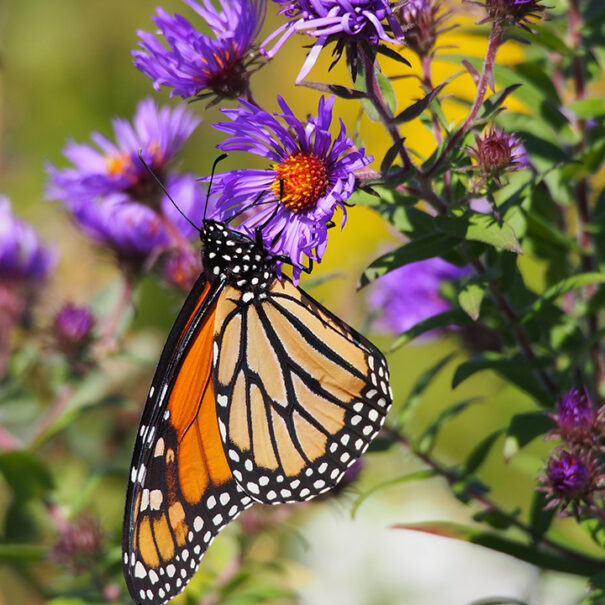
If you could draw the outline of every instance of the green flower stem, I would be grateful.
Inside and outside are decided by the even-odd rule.
[[[475,119],[482,105],[489,85],[493,88],[493,70],[497,51],[502,41],[503,33],[503,26],[497,21],[495,21],[490,32],[487,49],[482,72],[477,87],[476,95],[470,112],[462,126],[449,140],[442,152],[433,165],[427,172],[426,176],[432,176],[438,168],[449,155],[453,148],[472,127]]]
[[[582,269],[585,273],[595,271],[595,261],[590,251],[593,247],[592,237],[588,228],[591,221],[588,190],[589,186],[587,176],[582,176],[577,184],[576,189],[576,199],[578,215],[578,240],[583,249],[587,251],[581,257]],[[569,30],[571,42],[570,48],[576,49],[572,64],[573,77],[576,101],[586,98],[586,85],[584,69],[581,58],[576,50],[584,47],[581,33],[582,21],[579,0],[570,0],[569,21]],[[599,341],[596,341],[591,349],[591,354],[595,370],[596,384],[598,393],[605,378],[602,354]],[[586,123],[585,119],[578,119],[577,126],[580,136],[580,142],[577,148],[579,155],[584,151],[586,136]],[[588,314],[588,326],[590,335],[598,332],[600,327],[598,315],[595,311]],[[590,300],[594,295],[597,289],[593,284],[585,287],[586,299]]]
[[[605,561],[588,556],[558,543],[538,532],[522,521],[516,515],[506,511],[480,491],[475,489],[470,482],[465,489],[464,495],[483,507],[487,511],[494,511],[500,516],[506,519],[508,523],[521,531],[531,539],[533,543],[556,551],[569,558],[594,566],[605,566]],[[418,451],[407,437],[393,427],[385,426],[382,430],[394,440],[408,450],[430,468],[445,479],[450,486],[459,482],[462,477],[458,472],[450,470],[442,466],[430,456]]]

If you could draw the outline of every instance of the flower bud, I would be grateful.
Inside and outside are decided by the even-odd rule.
[[[435,46],[438,36],[451,28],[442,26],[443,22],[448,18],[452,11],[446,11],[439,14],[442,5],[439,0],[408,0],[398,12],[398,17],[405,34],[405,43],[419,56],[428,56]]]

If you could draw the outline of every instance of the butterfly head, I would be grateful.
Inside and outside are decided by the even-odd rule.
[[[210,281],[221,279],[239,289],[253,289],[257,291],[267,290],[276,278],[275,273],[276,260],[264,247],[261,242],[257,242],[219,222],[211,220],[205,220],[199,235],[203,244],[202,259],[205,273]]]

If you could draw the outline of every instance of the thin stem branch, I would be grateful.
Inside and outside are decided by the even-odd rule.
[[[427,172],[427,176],[431,176],[439,167],[448,156],[454,147],[472,126],[486,95],[488,86],[493,86],[493,70],[497,51],[502,41],[503,32],[502,25],[494,21],[489,37],[487,50],[481,75],[477,87],[476,95],[470,112],[462,126],[448,141],[444,149],[433,165]]]
[[[589,186],[587,176],[582,176],[577,184],[576,189],[576,199],[578,218],[578,241],[584,250],[581,260],[582,270],[586,272],[594,271],[596,266],[591,250],[593,246],[592,237],[588,227],[591,220],[589,202]],[[582,20],[579,0],[570,0],[569,21],[569,29],[572,48],[578,49],[582,48],[581,28]],[[573,59],[572,67],[575,95],[576,101],[586,98],[586,85],[584,67],[580,56],[576,53]],[[598,339],[591,348],[591,355],[595,370],[597,393],[605,378],[602,354]],[[581,137],[576,151],[581,154],[585,149],[586,127],[586,120],[580,119],[575,123]],[[598,333],[600,326],[597,312],[590,312],[587,317],[589,333],[593,334]],[[588,301],[594,296],[597,288],[593,285],[587,285],[584,290]]]
[[[527,360],[532,362],[536,360],[536,356],[533,350],[530,340],[525,331],[519,322],[519,318],[507,299],[502,293],[499,288],[497,282],[490,280],[488,286],[493,297],[497,305],[505,317],[511,324],[515,325],[514,330],[515,339]],[[558,393],[557,388],[548,374],[542,369],[537,369],[537,373],[546,390],[550,396],[555,397]],[[473,267],[478,275],[485,275],[487,271],[482,261],[478,259],[472,259],[470,263]]]
[[[523,532],[536,544],[540,544],[575,560],[594,565],[602,565],[603,562],[571,549],[544,536],[522,521],[514,514],[507,512],[482,492],[476,489],[469,483],[466,487],[465,494],[474,501],[485,509],[493,511],[506,518],[510,524]],[[428,455],[418,451],[407,437],[394,428],[385,426],[382,430],[412,453],[430,468],[445,479],[450,486],[461,480],[460,474],[444,467]]]

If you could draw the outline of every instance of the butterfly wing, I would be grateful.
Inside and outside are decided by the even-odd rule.
[[[129,590],[136,603],[154,605],[164,603],[182,590],[197,569],[201,557],[218,532],[252,502],[235,482],[225,456],[218,428],[212,369],[212,349],[217,303],[222,283],[211,285],[202,276],[193,288],[170,333],[152,383],[137,435],[127,493],[123,534],[124,571]]]
[[[217,305],[214,376],[219,426],[230,468],[238,484],[256,501],[273,504],[311,499],[335,486],[348,468],[367,448],[380,429],[392,401],[386,359],[371,343],[287,280],[276,280],[268,292],[253,297],[227,285],[221,293]]]

